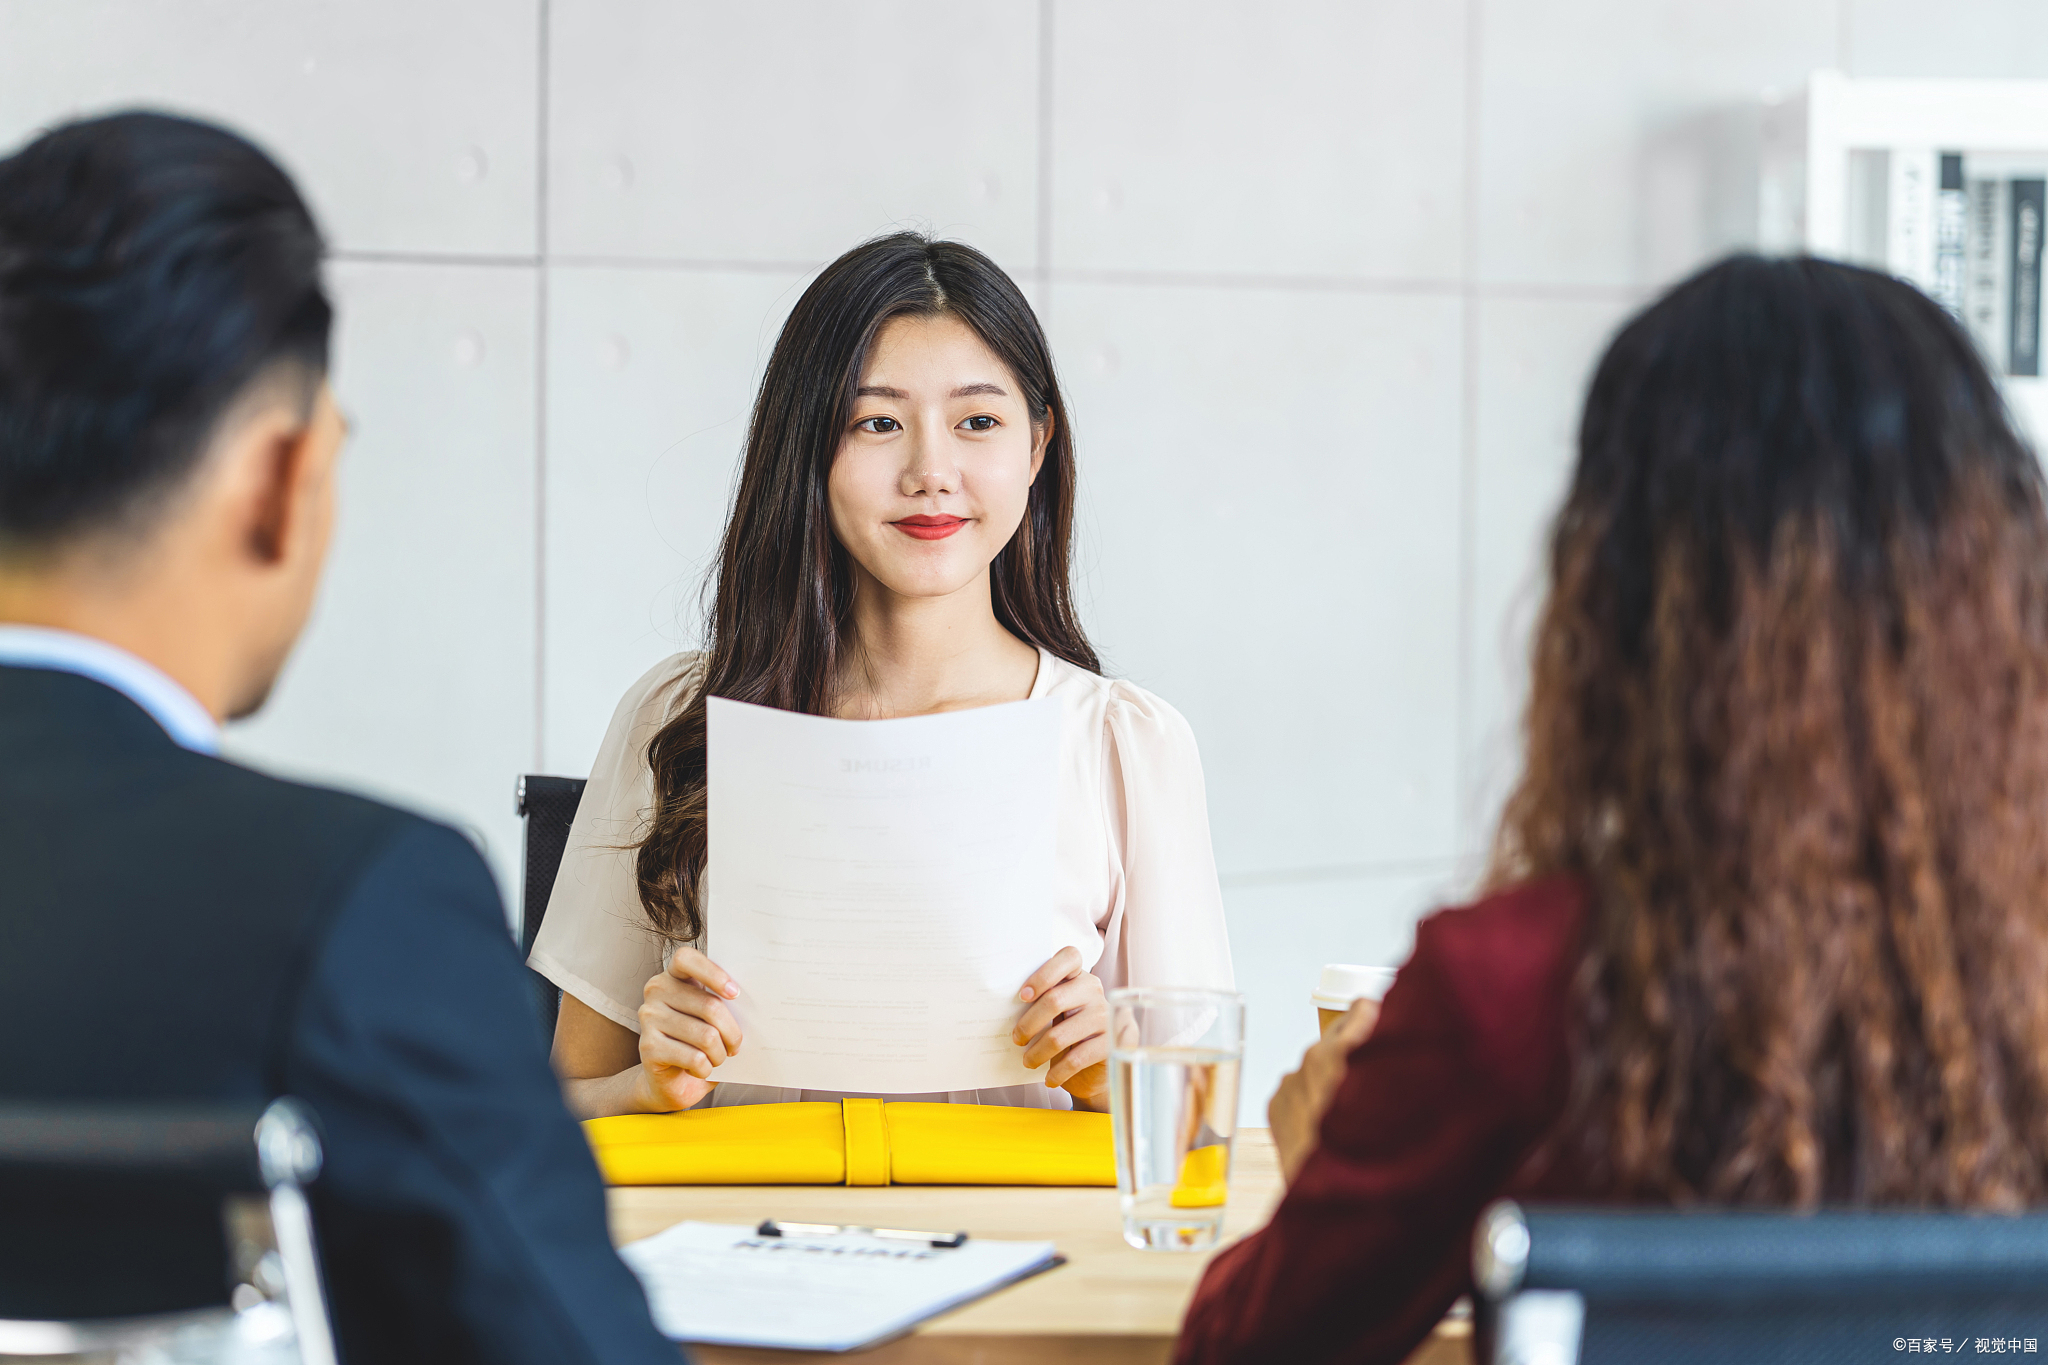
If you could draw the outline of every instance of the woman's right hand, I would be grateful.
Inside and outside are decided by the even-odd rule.
[[[638,1009],[640,1073],[635,1096],[636,1106],[645,1112],[669,1112],[688,1108],[702,1099],[717,1082],[711,1078],[714,1069],[739,1051],[743,1033],[725,1002],[738,997],[739,987],[721,967],[693,948],[677,945],[664,972],[649,979],[643,990],[643,1005]]]

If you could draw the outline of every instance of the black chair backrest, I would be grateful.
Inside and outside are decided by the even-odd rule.
[[[0,1168],[12,1172],[75,1172],[100,1175],[136,1171],[161,1179],[192,1181],[227,1193],[260,1193],[265,1189],[255,1135],[266,1105],[139,1105],[0,1100]]]
[[[1497,1362],[1605,1365],[1612,1361],[1801,1363],[1867,1361],[1893,1353],[2037,1353],[2048,1334],[2048,1215],[1833,1211],[1807,1215],[1746,1211],[1599,1210],[1516,1206],[1503,1202],[1482,1217],[1475,1249],[1475,1277],[1489,1304]],[[1577,1299],[1577,1353],[1568,1355],[1545,1327]],[[1526,1328],[1518,1337],[1514,1320],[1519,1308]]]
[[[0,1101],[0,1319],[98,1319],[180,1311],[225,1304],[231,1282],[222,1207],[228,1196],[265,1191],[255,1131],[265,1106],[117,1105]]]
[[[524,834],[521,943],[523,956],[529,955],[544,917],[571,827],[586,784],[586,779],[527,774],[517,781],[517,809],[524,822]],[[531,972],[537,1006],[547,1035],[552,1037],[559,1006],[559,988],[538,973]]]

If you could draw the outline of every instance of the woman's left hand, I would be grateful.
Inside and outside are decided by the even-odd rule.
[[[1024,1047],[1023,1061],[1028,1068],[1048,1063],[1045,1085],[1067,1089],[1078,1108],[1102,1111],[1108,1106],[1108,1013],[1103,986],[1098,978],[1083,970],[1079,951],[1071,946],[1063,948],[1027,980],[1017,998],[1029,1005],[1013,1029],[1013,1041]]]

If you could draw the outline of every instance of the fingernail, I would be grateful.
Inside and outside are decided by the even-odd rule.
[[[736,998],[739,993],[739,988],[735,982],[728,981],[723,988],[723,993],[725,997],[729,999]]]
[[[1028,1002],[1034,998],[1034,989],[1026,985],[1020,992],[1019,997],[1020,1001]]]

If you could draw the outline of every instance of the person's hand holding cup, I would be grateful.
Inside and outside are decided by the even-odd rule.
[[[1318,1129],[1348,1065],[1350,1053],[1369,1036],[1377,1022],[1379,1004],[1396,975],[1393,969],[1349,964],[1327,964],[1311,997],[1319,1016],[1319,1041],[1308,1049],[1298,1070],[1284,1077],[1268,1106],[1268,1121],[1285,1182],[1291,1183],[1316,1143]]]
[[[1323,966],[1316,990],[1310,995],[1319,1017],[1319,1036],[1327,1037],[1338,1022],[1361,1001],[1368,1002],[1362,1012],[1376,1020],[1379,1005],[1397,974],[1393,968],[1335,963]],[[1370,1019],[1364,1026],[1370,1028]]]
[[[1267,1107],[1269,1130],[1285,1183],[1290,1185],[1317,1144],[1320,1126],[1348,1068],[1350,1054],[1368,1037],[1376,1020],[1377,1003],[1361,998],[1304,1054],[1300,1068],[1283,1077]]]

